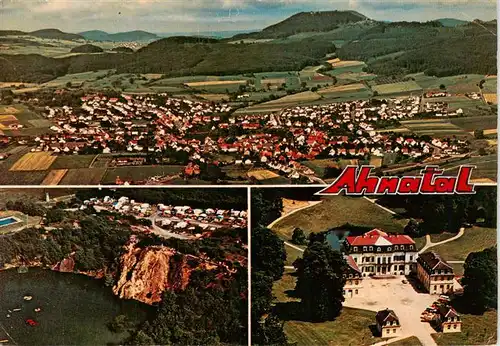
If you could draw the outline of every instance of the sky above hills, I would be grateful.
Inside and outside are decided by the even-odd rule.
[[[497,17],[496,0],[317,0],[0,0],[0,29],[14,29],[28,31],[46,28],[56,28],[69,32],[78,32],[97,29],[112,32],[135,30],[143,30],[157,33],[180,32],[211,32],[241,30],[258,30],[282,20],[298,12],[304,11],[355,10],[373,19],[393,21],[425,21],[440,18],[454,18],[464,20],[472,20],[478,18],[484,20],[491,20]]]

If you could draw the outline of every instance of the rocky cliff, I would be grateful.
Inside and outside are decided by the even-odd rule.
[[[134,299],[149,304],[157,303],[161,301],[163,292],[168,289],[176,290],[183,289],[187,286],[191,272],[197,268],[202,268],[206,270],[216,269],[216,266],[192,256],[183,255],[170,248],[162,246],[154,246],[143,248],[136,247],[136,243],[132,242],[127,247],[127,252],[121,257],[118,278],[117,282],[113,288],[114,293],[123,299]]]

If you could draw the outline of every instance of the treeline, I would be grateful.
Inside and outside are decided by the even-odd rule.
[[[131,189],[109,190],[93,190],[89,189],[79,190],[75,192],[77,198],[82,201],[97,197],[102,198],[106,196],[117,198],[124,196],[137,201],[153,204],[180,205],[188,205],[195,208],[209,208],[232,209],[247,210],[247,189],[229,188],[227,189]]]
[[[282,38],[305,32],[325,32],[334,30],[340,25],[362,21],[368,19],[363,15],[354,11],[323,11],[321,12],[304,12],[298,13],[278,23],[265,28],[260,32],[245,34],[240,34],[233,37],[229,40],[248,39],[259,39]]]
[[[272,290],[274,281],[278,280],[283,276],[286,253],[283,241],[274,233],[264,226],[279,216],[283,208],[280,193],[273,193],[273,189],[259,189],[252,192],[252,223],[251,237],[252,245],[251,249],[252,267],[252,301],[251,308],[252,344],[261,345],[287,345],[287,339],[283,329],[283,323],[278,317],[273,308],[273,302],[274,298]]]
[[[487,227],[496,227],[496,204],[497,194],[495,188],[482,187],[484,188],[478,188],[476,194],[472,195],[438,195],[434,196],[426,195],[400,196],[385,196],[378,199],[378,203],[389,207],[398,208],[403,208],[407,211],[404,216],[413,219],[422,219],[421,223],[413,222],[412,226],[404,230],[413,236],[420,236],[427,233],[456,232],[466,223],[475,224]]]
[[[226,281],[222,287],[211,285],[216,280],[215,273],[203,271],[195,271],[191,273],[190,282],[184,291],[166,291],[157,312],[134,333],[127,343],[131,345],[211,345],[228,344],[243,345],[247,343],[248,333],[248,297],[247,293],[248,287],[247,268],[239,267],[233,280]]]
[[[391,75],[395,76],[424,71],[427,75],[444,76],[469,73],[488,74],[496,74],[496,52],[497,42],[494,33],[497,27],[490,25],[483,27],[470,25],[454,28],[446,28],[436,22],[403,25],[403,23],[382,24],[364,33],[356,40],[342,46],[338,51],[338,56],[343,59],[350,59],[368,61],[367,71],[380,75]]]
[[[129,239],[131,232],[115,222],[100,217],[90,216],[81,220],[79,228],[69,228],[55,229],[46,233],[44,229],[36,229],[32,228],[23,230],[12,235],[0,238],[0,266],[20,260],[25,263],[31,263],[39,261],[46,266],[53,265],[68,257],[74,252],[75,270],[86,271],[106,269],[113,272],[117,267],[118,261],[123,251],[123,247]]]
[[[43,82],[68,74],[108,69],[116,69],[118,73],[160,73],[166,76],[199,75],[209,74],[214,75],[224,75],[270,71],[277,71],[300,70],[306,66],[317,65],[324,56],[335,51],[335,47],[331,42],[313,38],[309,38],[300,41],[290,42],[239,44],[199,42],[180,43],[174,40],[164,39],[156,41],[134,53],[125,53],[81,55],[58,59],[45,57],[38,55],[1,55],[0,76],[0,81]]]

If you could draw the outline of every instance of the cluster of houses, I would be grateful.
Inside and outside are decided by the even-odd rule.
[[[363,280],[367,277],[376,276],[380,277],[387,276],[413,276],[417,279],[424,291],[441,297],[422,314],[422,321],[431,323],[437,330],[445,332],[460,332],[462,323],[459,315],[448,303],[448,295],[461,293],[461,285],[456,281],[452,266],[443,259],[437,253],[432,251],[419,254],[415,242],[410,236],[402,234],[390,234],[378,229],[374,229],[363,234],[355,236],[346,236],[344,243],[344,257],[348,266],[344,274],[346,281],[343,294],[346,300],[362,294],[363,288]],[[401,327],[399,320],[394,311],[387,309],[377,313],[376,318],[378,330],[383,337],[395,337],[401,335]]]
[[[225,164],[239,164],[265,166],[292,176],[297,173],[295,161],[321,158],[367,158],[396,153],[412,158],[431,156],[435,146],[416,135],[377,131],[380,126],[388,126],[393,121],[408,119],[423,113],[439,116],[447,113],[447,105],[443,103],[428,103],[421,110],[421,97],[412,97],[382,101],[355,101],[309,106],[299,106],[284,110],[278,114],[235,114],[230,117],[231,107],[224,103],[207,103],[169,97],[165,94],[145,96],[135,96],[123,95],[117,99],[99,95],[89,95],[81,98],[82,105],[78,109],[67,106],[56,108],[46,106],[46,117],[53,122],[53,133],[34,138],[35,151],[51,151],[68,154],[91,153],[146,153],[185,152],[194,163],[213,162],[218,153],[233,158]],[[438,139],[447,148],[446,155],[462,154],[467,150],[466,142],[460,143],[455,139]],[[139,158],[133,164],[140,164]],[[126,164],[117,161],[117,165]]]
[[[123,196],[117,199],[106,195],[104,198],[94,198],[84,201],[81,209],[92,207],[97,211],[102,211],[104,210],[151,220],[157,226],[162,228],[183,231],[189,231],[195,228],[214,230],[218,228],[247,228],[247,212],[230,209],[208,209],[194,208],[187,206],[176,206],[161,204],[156,205],[147,203],[141,203],[127,197]]]

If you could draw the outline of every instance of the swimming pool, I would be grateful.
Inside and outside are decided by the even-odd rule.
[[[21,221],[14,217],[8,217],[0,219],[0,227],[6,226],[9,225],[20,222]]]

